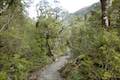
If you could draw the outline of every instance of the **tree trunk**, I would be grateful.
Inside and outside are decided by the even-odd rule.
[[[47,55],[52,58],[53,61],[55,61],[55,59],[53,53],[52,54],[51,48],[49,42],[49,35],[47,33],[46,38],[46,43],[47,51],[48,49]]]
[[[111,1],[109,0],[100,0],[101,4],[102,17],[102,24],[105,28],[109,28],[110,26],[110,22],[108,10],[109,10],[110,4]]]

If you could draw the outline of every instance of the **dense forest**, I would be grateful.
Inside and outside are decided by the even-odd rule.
[[[55,0],[52,2],[54,6],[51,6],[48,0],[40,0],[38,4],[36,5],[36,9],[37,15],[35,19],[29,18],[27,10],[29,8],[30,4],[32,4],[30,0],[0,0],[0,80],[119,80],[120,78],[120,0],[101,0],[97,3],[85,8],[79,10],[74,13],[69,13],[59,6],[60,2],[57,0]],[[46,79],[38,78],[35,73],[39,74],[42,69],[46,69],[46,66],[49,65],[54,64],[54,66],[59,67],[58,64],[63,64],[58,61],[65,59],[60,57],[68,55],[70,56],[65,65],[58,70],[60,75],[63,78],[57,79]],[[57,70],[55,67],[52,68]],[[61,61],[64,62],[66,61]]]

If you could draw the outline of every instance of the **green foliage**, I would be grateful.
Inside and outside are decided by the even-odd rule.
[[[47,53],[52,53],[52,56],[58,56],[62,54],[70,48],[71,48],[71,52],[73,53],[73,59],[70,64],[67,65],[63,71],[64,77],[68,80],[109,80],[112,78],[116,78],[120,77],[120,30],[118,29],[120,21],[120,4],[119,6],[120,1],[119,0],[115,0],[113,1],[113,5],[109,12],[111,12],[109,16],[111,21],[111,29],[107,31],[103,28],[101,26],[100,7],[99,3],[93,5],[92,7],[81,10],[84,11],[81,15],[85,15],[83,21],[83,18],[75,17],[70,23],[70,25],[66,26],[69,21],[64,22],[64,26],[60,17],[61,13],[60,8],[57,12],[57,7],[54,9],[50,6],[48,2],[43,2],[39,3],[42,5],[37,6],[38,10],[38,15],[39,13],[37,22],[34,21],[28,18],[24,13],[25,6],[28,6],[21,0],[3,0],[1,1],[0,2],[0,8],[4,8],[7,5],[9,5],[7,8],[0,13],[0,80],[5,80],[9,79],[14,80],[26,80],[27,77],[31,71],[36,69],[38,68],[42,68],[46,65],[52,62],[52,60]],[[6,1],[6,5],[2,4]],[[90,12],[85,10],[90,9]],[[117,27],[117,29],[116,29],[112,27]],[[77,14],[75,15],[79,14],[79,10]]]
[[[44,17],[44,15],[39,16],[38,22],[38,26],[35,21],[32,20],[27,16],[23,13],[25,8],[23,5],[27,6],[25,5],[27,4],[22,4],[25,2],[21,0],[9,0],[14,2],[0,15],[0,80],[8,80],[6,79],[15,80],[26,80],[26,79],[29,74],[29,72],[33,71],[34,73],[34,70],[39,68],[39,69],[43,68],[47,64],[52,62],[52,59],[47,55],[48,49],[46,46],[46,34],[49,34],[49,37],[48,42],[50,46],[52,53],[54,53],[56,55],[61,55],[62,52],[62,48],[66,46],[65,44],[66,42],[63,43],[62,41],[66,40],[65,39],[60,37],[62,36],[60,32],[62,28],[61,29],[62,24],[61,21],[56,19],[47,13],[43,13],[50,16]],[[62,32],[64,35],[63,31]],[[51,13],[51,10],[50,11]],[[61,54],[58,54],[59,53]]]
[[[114,0],[113,3],[113,8],[112,6],[110,13],[111,11],[111,15],[110,18],[111,16],[111,21],[112,27],[114,27],[119,28],[120,24],[120,4],[119,6],[120,1],[118,0]]]
[[[48,57],[47,57],[45,53],[42,49],[43,48],[37,45],[39,45],[43,43],[43,42],[38,43],[36,39],[36,30],[33,24],[30,24],[29,22],[25,22],[27,23],[23,26],[25,27],[17,28],[15,23],[15,27],[13,24],[14,28],[13,26],[10,31],[6,32],[4,32],[0,33],[0,63],[3,66],[0,68],[2,72],[0,72],[5,74],[0,74],[0,79],[6,80],[6,78],[11,78],[17,80],[25,80],[25,79],[27,76],[27,74],[30,70],[38,67],[41,68],[46,65],[46,64],[50,62]],[[17,22],[17,26],[21,26],[18,24]]]
[[[82,26],[82,29],[80,25],[79,24],[77,30],[77,31],[75,31],[74,30],[71,38],[72,46],[71,45],[72,51],[77,58],[73,64],[76,64],[75,68],[76,67],[77,67],[76,69],[72,69],[70,73],[69,72],[68,80],[91,80],[96,79],[109,80],[111,78],[115,78],[120,77],[119,75],[120,75],[119,67],[120,61],[119,53],[120,53],[119,49],[120,47],[120,38],[118,34],[119,33],[115,31],[117,30],[106,31],[103,29],[102,28],[98,30],[96,28],[87,26],[88,27]],[[70,77],[73,76],[73,78]],[[79,32],[77,32],[78,31],[79,30]],[[77,74],[76,72],[77,70]]]
[[[54,56],[63,54],[63,51],[66,51],[63,49],[66,49],[66,42],[64,42],[68,39],[62,35],[66,34],[64,33],[66,32],[62,30],[64,30],[63,27],[65,26],[63,26],[61,21],[56,19],[53,17],[43,18],[45,17],[40,17],[37,23],[36,27],[37,31],[36,34],[38,34],[37,39],[43,40],[41,41],[43,42],[41,46],[44,46],[44,49],[47,54],[48,50],[46,45],[47,41],[46,43],[47,40],[52,53]]]
[[[106,80],[115,79],[120,77],[120,43],[119,28],[119,23],[117,18],[118,18],[120,14],[118,12],[117,16],[114,12],[115,11],[119,11],[118,6],[119,5],[117,5],[119,1],[115,0],[117,1],[113,3],[113,11],[110,15],[112,20],[111,25],[112,29],[108,30],[108,31],[101,27],[100,19],[100,15],[99,11],[95,11],[94,15],[89,15],[89,16],[86,21],[81,21],[79,20],[73,21],[72,25],[72,34],[70,39],[71,45],[71,50],[73,54],[74,55],[73,60],[71,63],[71,65],[67,65],[63,71],[63,75],[65,75],[66,80]],[[117,29],[112,27],[116,26],[117,28]],[[69,70],[68,68],[69,66]],[[115,8],[116,7],[118,8]]]
[[[36,37],[39,35],[35,33],[37,32],[37,31],[35,27],[35,22],[32,20],[26,17],[23,13],[23,9],[22,5],[21,0],[15,0],[15,2],[16,4],[11,5],[9,9],[10,10],[6,10],[5,14],[0,15],[0,50],[0,80],[5,80],[9,79],[16,80],[26,80],[27,77],[29,72],[30,71],[35,68],[41,68],[47,64],[51,62],[49,58],[47,57],[45,52],[41,49],[44,47],[38,46],[44,43],[41,41],[38,44]],[[39,40],[42,40],[42,39],[39,38]],[[14,11],[15,9],[15,13]]]

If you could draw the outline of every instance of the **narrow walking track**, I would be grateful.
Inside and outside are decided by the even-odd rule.
[[[60,70],[63,66],[64,68],[64,65],[68,62],[68,58],[70,58],[70,55],[65,55],[67,56],[63,56],[59,58],[58,59],[58,60],[51,64],[47,66],[46,65],[46,69],[45,67],[42,71],[38,71],[37,74],[37,79],[34,80],[64,80],[60,75],[59,71],[57,70]]]

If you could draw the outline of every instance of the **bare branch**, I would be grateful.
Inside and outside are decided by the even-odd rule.
[[[11,16],[10,17],[7,22],[8,23],[4,24],[0,30],[1,33],[4,29],[5,29],[7,25],[9,25],[11,21],[14,17],[13,15]]]
[[[8,3],[5,7],[4,6],[2,10],[0,7],[0,14],[2,14],[5,10],[6,12],[6,10],[9,6],[9,5]]]

